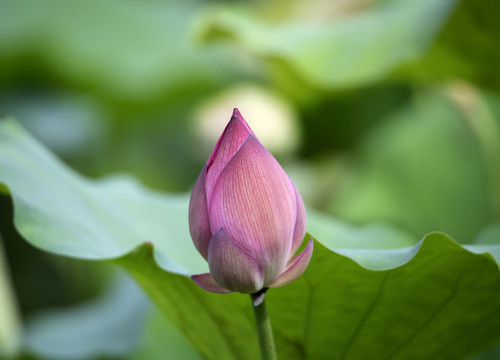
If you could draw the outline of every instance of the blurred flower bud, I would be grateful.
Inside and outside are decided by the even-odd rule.
[[[236,108],[232,117],[215,147],[195,184],[191,197],[189,209],[189,223],[191,236],[198,251],[208,261],[210,273],[195,275],[191,278],[201,287],[212,292],[225,293],[234,291],[244,293],[254,293],[264,288],[283,286],[298,278],[308,266],[312,254],[313,246],[312,238],[301,253],[293,257],[300,245],[305,234],[306,216],[303,201],[295,186],[275,159],[259,141]]]

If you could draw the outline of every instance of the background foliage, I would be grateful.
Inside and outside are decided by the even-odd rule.
[[[242,350],[241,340],[226,338],[233,331],[252,333],[248,300],[234,296],[214,298],[191,287],[182,274],[196,272],[205,265],[191,246],[183,220],[186,196],[234,107],[238,107],[266,146],[273,152],[301,190],[309,210],[309,231],[319,241],[310,271],[294,284],[269,294],[270,312],[274,313],[279,351],[283,358],[364,358],[366,352],[385,358],[407,355],[456,359],[483,352],[482,358],[496,358],[499,349],[486,350],[500,341],[498,322],[499,288],[498,264],[490,256],[470,254],[447,236],[435,234],[418,243],[429,232],[442,231],[461,244],[477,244],[467,250],[495,253],[500,240],[500,119],[499,30],[494,3],[481,0],[441,1],[402,0],[184,1],[124,1],[0,0],[0,117],[13,116],[23,126],[11,121],[2,123],[0,139],[0,178],[5,196],[0,196],[0,229],[4,255],[0,257],[0,319],[0,349],[17,357],[49,359],[108,358],[147,359],[163,358],[167,345],[173,358],[213,357],[213,339],[199,337],[209,322],[189,334],[193,319],[179,310],[183,301],[152,293],[144,273],[193,292],[192,301],[207,301],[208,314],[217,318],[217,303],[241,312],[237,324],[231,324],[217,341],[229,341],[227,357],[253,356],[251,350]],[[44,250],[80,258],[98,259],[122,256],[145,241],[153,241],[155,261],[147,260],[148,248],[118,260],[154,298],[156,308],[110,264],[63,258],[32,248],[22,237]],[[309,294],[318,313],[301,316],[306,301],[296,294]],[[127,176],[118,175],[94,182],[87,178],[101,178],[113,173],[130,173],[151,191]],[[146,255],[139,272],[129,263],[132,256]],[[110,334],[106,324],[124,330],[109,340],[97,334]],[[45,150],[45,146],[81,175],[69,171]],[[378,252],[346,249],[391,249],[404,247],[408,250]],[[379,325],[392,321],[399,326],[381,331]],[[328,331],[321,327],[321,319],[332,319]],[[325,274],[323,286],[316,285],[318,273]],[[401,321],[391,320],[387,309],[392,309]],[[425,293],[433,294],[428,303],[422,300]],[[296,324],[297,319],[309,319],[307,324]]]

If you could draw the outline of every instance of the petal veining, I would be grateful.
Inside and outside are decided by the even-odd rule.
[[[189,209],[189,226],[191,237],[196,248],[206,260],[208,257],[208,243],[212,236],[209,223],[207,200],[205,188],[206,166],[205,166],[199,176],[195,184],[190,198]]]
[[[239,149],[249,135],[253,134],[249,127],[237,109],[235,109],[232,117],[218,141],[212,153],[207,162],[207,176],[206,180],[207,198],[210,202],[213,188],[220,174],[226,165]]]
[[[219,229],[210,241],[208,251],[208,261],[211,274],[217,283],[224,288],[233,291],[244,293],[252,293],[262,289],[264,281],[264,277],[262,268],[257,260],[249,253],[235,242],[232,239],[223,229]]]
[[[197,285],[206,290],[209,291],[216,293],[230,293],[231,291],[222,287],[215,281],[210,273],[203,273],[205,274],[200,274],[191,276],[191,278]]]
[[[297,208],[297,214],[294,232],[293,237],[292,244],[289,255],[289,259],[293,257],[295,253],[300,246],[304,238],[306,231],[306,214],[305,207],[304,203],[300,194],[294,184],[294,189],[296,198]]]
[[[250,135],[237,153],[224,169],[217,182],[209,205],[209,212],[210,224],[212,232],[222,228],[241,246],[255,256],[258,261],[263,265],[267,281],[271,281],[279,274],[288,260],[297,217],[297,203],[294,187],[290,180],[276,160],[254,136]]]

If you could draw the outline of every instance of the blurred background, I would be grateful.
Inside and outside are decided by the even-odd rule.
[[[189,192],[234,107],[238,107],[256,133],[297,184],[309,209],[314,209],[355,225],[382,221],[408,234],[416,241],[428,232],[440,230],[462,243],[480,241],[500,225],[500,23],[498,19],[499,3],[483,0],[269,0],[265,1],[139,0],[0,0],[0,117],[13,116],[68,165],[88,177],[97,178],[118,172],[131,173],[150,188],[171,192]],[[57,346],[41,338],[47,327],[74,321],[75,311],[83,318],[97,308],[104,312],[113,297],[133,299],[122,307],[148,309],[147,300],[125,280],[116,280],[116,270],[106,265],[60,258],[34,249],[18,236],[12,223],[12,203],[8,197],[0,195],[0,347],[18,349],[22,332],[29,336],[21,356],[32,359],[90,359],[155,358],[154,340],[160,332],[175,340],[178,333],[155,320],[143,320],[149,335],[123,334],[129,341],[128,347],[72,347],[51,353]],[[88,333],[75,335],[80,340],[102,325],[90,323]],[[134,313],[131,323],[146,317]]]

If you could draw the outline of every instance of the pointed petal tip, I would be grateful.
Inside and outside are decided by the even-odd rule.
[[[231,291],[222,287],[218,284],[217,284],[210,273],[203,273],[205,274],[192,275],[191,278],[197,285],[205,290],[216,293],[224,294],[231,293]]]
[[[216,172],[219,173],[244,142],[248,135],[253,135],[253,132],[237,108],[234,108],[232,116],[217,142],[206,164],[207,168],[211,168],[216,158],[220,158],[221,153],[223,159],[219,159],[220,163]]]
[[[290,260],[287,266],[283,272],[272,282],[267,287],[280,287],[288,284],[294,281],[301,276],[308,266],[312,255],[313,249],[313,238],[311,238],[306,246],[303,251]]]
[[[233,108],[233,110],[232,117],[243,118],[238,108],[234,107],[236,108]]]
[[[253,134],[253,132],[248,124],[242,115],[238,108],[234,108],[233,111],[232,116],[230,121],[234,120],[238,121],[243,124],[245,128],[248,132],[249,134]]]

